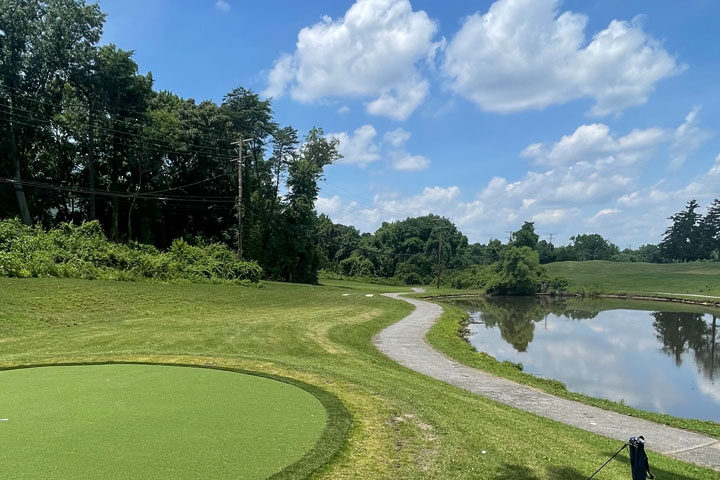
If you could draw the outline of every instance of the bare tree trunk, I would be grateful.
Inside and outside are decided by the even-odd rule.
[[[14,122],[14,95],[11,89],[10,94],[10,123],[9,121],[10,153],[14,168],[14,188],[22,220],[25,225],[32,225],[32,220],[26,199],[22,183],[20,159],[17,152],[16,137]]]

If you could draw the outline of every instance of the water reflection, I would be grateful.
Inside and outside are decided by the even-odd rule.
[[[682,365],[683,354],[692,350],[696,362],[701,371],[708,379],[713,380],[716,370],[720,370],[720,349],[716,348],[717,326],[717,317],[713,315],[711,324],[706,323],[704,315],[695,313],[669,312],[653,312],[652,315],[655,319],[653,325],[657,332],[657,339],[663,343],[662,351],[674,357],[676,365]]]
[[[652,304],[647,306],[658,311],[637,310],[637,305],[631,302],[567,299],[547,297],[496,297],[456,302],[471,313],[470,340],[473,345],[499,359],[523,363],[526,372],[562,380],[572,390],[625,402],[636,407],[687,417],[720,420],[720,383],[715,381],[720,375],[720,321],[713,315],[689,312],[673,312],[665,305]]]

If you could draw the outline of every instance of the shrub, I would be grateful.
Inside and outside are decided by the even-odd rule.
[[[489,282],[487,286],[487,291],[493,293],[515,295],[529,295],[537,293],[540,287],[541,279],[545,274],[545,269],[540,265],[538,253],[528,247],[509,247],[504,253],[503,257],[497,268],[497,273]]]
[[[167,252],[162,252],[152,246],[137,243],[119,244],[108,241],[97,221],[76,225],[65,223],[47,232],[39,227],[27,227],[16,219],[0,221],[0,276],[11,277],[60,277],[90,279],[107,279],[128,281],[146,279],[170,281],[256,283],[261,279],[262,270],[256,262],[242,261],[224,244],[210,244],[191,245],[183,240],[176,240]]]

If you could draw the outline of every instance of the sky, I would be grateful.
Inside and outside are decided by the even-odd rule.
[[[277,122],[297,128],[302,136],[315,125],[338,140],[343,159],[328,168],[315,208],[335,221],[372,232],[384,222],[432,213],[449,218],[475,243],[504,238],[530,220],[542,238],[564,245],[573,234],[598,233],[624,248],[659,242],[668,224],[667,217],[695,198],[704,209],[720,192],[720,94],[720,58],[717,54],[720,1],[659,2],[655,0],[518,0],[440,2],[425,0],[292,1],[288,0],[100,0],[101,9],[107,13],[103,41],[132,51],[142,73],[152,72],[156,89],[166,89],[184,97],[221,102],[224,94],[241,85],[271,99]]]

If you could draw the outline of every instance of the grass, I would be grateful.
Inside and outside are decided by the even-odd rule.
[[[302,459],[321,437],[328,421],[324,407],[311,393],[292,385],[259,376],[213,369],[131,364],[105,364],[24,368],[0,372],[0,413],[8,420],[2,424],[3,447],[0,457],[4,474],[13,478],[141,478],[151,476],[158,479],[223,478],[263,479]]]
[[[601,261],[589,261],[585,262],[558,262],[545,265],[551,275],[558,275],[568,279],[570,291],[584,291],[590,293],[643,294],[674,293],[681,297],[688,294],[699,295],[720,296],[720,263],[702,262],[694,262],[671,264],[627,263]]]
[[[664,414],[639,410],[617,402],[585,395],[567,390],[564,384],[556,380],[538,377],[521,371],[508,362],[500,362],[487,353],[479,352],[463,338],[464,321],[468,318],[467,312],[461,308],[450,303],[443,302],[444,314],[428,333],[427,338],[430,344],[449,357],[459,362],[517,382],[528,385],[558,396],[602,408],[672,426],[702,433],[720,439],[720,424],[708,421],[680,418]],[[598,310],[623,308],[628,309],[658,309],[658,303],[610,300],[593,300],[594,307]],[[670,311],[667,304],[663,304],[659,307],[664,311]],[[705,311],[689,305],[690,310]],[[681,306],[679,310],[688,311],[688,306]]]
[[[260,289],[225,285],[174,285],[52,279],[0,279],[0,366],[34,363],[91,361],[135,361],[206,364],[257,371],[294,378],[320,387],[339,397],[353,418],[345,448],[328,464],[314,474],[314,478],[541,479],[584,480],[619,447],[618,442],[516,410],[402,368],[378,352],[372,344],[372,336],[409,313],[411,306],[376,295],[381,289],[361,284],[338,283],[331,286],[310,286],[267,283]],[[650,461],[658,478],[677,480],[717,478],[717,473],[651,453]],[[603,470],[603,479],[626,479],[630,473],[625,453]]]

